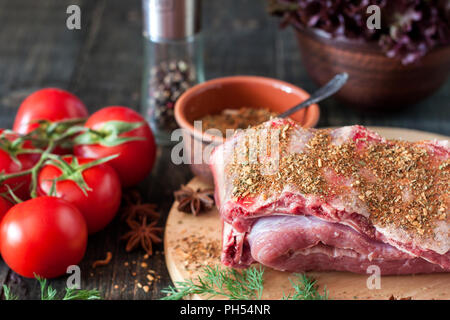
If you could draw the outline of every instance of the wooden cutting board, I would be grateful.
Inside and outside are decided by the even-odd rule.
[[[171,277],[174,282],[198,277],[202,266],[220,264],[219,257],[221,242],[221,225],[219,213],[216,208],[206,213],[203,213],[196,217],[177,210],[177,203],[175,202],[170,211],[166,225],[164,242],[166,262]],[[326,286],[330,299],[389,299],[392,295],[396,298],[429,299],[450,299],[450,273],[425,275],[387,276],[381,276],[380,289],[368,289],[367,282],[369,275],[354,274],[346,272],[309,272],[308,275],[313,277],[317,280],[320,291]],[[264,276],[264,288],[263,299],[280,299],[284,293],[288,294],[291,290],[289,278],[294,279],[292,273],[276,271],[266,266]],[[395,128],[371,127],[386,138],[401,139],[412,141],[428,139],[450,139],[447,137],[425,132]],[[193,178],[188,184],[191,188],[211,188],[198,178]],[[202,299],[202,296],[194,296],[193,299]]]

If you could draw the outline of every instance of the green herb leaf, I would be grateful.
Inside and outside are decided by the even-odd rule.
[[[230,268],[212,267],[204,267],[202,271],[203,275],[194,280],[190,279],[182,282],[176,282],[175,287],[171,286],[160,291],[167,295],[161,300],[179,300],[187,296],[197,294],[203,295],[208,299],[219,296],[233,300],[246,300],[261,299],[264,285],[263,274],[264,276],[264,270],[261,266],[257,267],[251,267],[245,270],[239,271]],[[328,299],[328,293],[325,288],[323,295],[319,294],[317,290],[316,281],[303,274],[296,274],[298,281],[289,280],[295,292],[287,296],[283,295],[283,300],[324,300]]]
[[[35,274],[35,277],[38,282],[39,282],[40,286],[41,296],[41,300],[55,300],[55,298],[57,293],[58,292],[49,285],[47,288],[47,279],[43,278],[38,275]]]
[[[5,300],[18,300],[18,297],[14,295],[10,292],[10,288],[8,286],[4,285],[3,286],[3,292]]]
[[[85,290],[69,288],[66,288],[66,292],[64,298],[63,296],[62,300],[100,300],[101,298],[100,292],[97,290]]]
[[[290,282],[295,291],[294,293],[287,296],[283,294],[283,300],[328,300],[328,293],[325,288],[322,296],[317,290],[317,281],[309,277],[304,274],[296,274],[297,281],[290,280]]]
[[[51,286],[47,284],[47,279],[41,277],[35,274],[35,279],[40,283],[41,300],[98,300],[102,298],[99,291],[95,289],[91,290],[84,290],[72,288],[67,288],[64,296],[60,299],[57,298],[57,291]],[[4,296],[6,300],[18,300],[18,297],[12,294],[9,287],[3,284],[3,290]]]
[[[179,300],[186,296],[194,294],[203,294],[209,299],[216,296],[221,296],[233,300],[244,300],[261,299],[263,287],[263,279],[264,269],[260,267],[259,268],[253,267],[240,272],[234,269],[229,268],[213,267],[207,267],[203,268],[204,276],[199,276],[195,282],[191,280],[180,282],[176,282],[176,287],[169,286],[167,289],[163,289],[162,292],[168,295],[161,300]]]

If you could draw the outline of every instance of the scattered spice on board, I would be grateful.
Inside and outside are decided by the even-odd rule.
[[[173,60],[168,62],[164,61],[150,70],[149,98],[148,105],[151,106],[148,110],[153,113],[148,115],[155,123],[158,128],[162,128],[166,130],[172,130],[178,128],[174,118],[174,106],[176,101],[182,93],[195,84],[196,76],[195,66],[192,65],[183,60]]]
[[[204,211],[212,209],[214,205],[214,189],[194,189],[185,185],[181,185],[180,190],[174,192],[175,199],[179,202],[177,209],[184,212],[193,214],[195,216]]]
[[[109,264],[112,258],[112,254],[109,250],[106,255],[106,258],[102,260],[98,260],[96,261],[92,264],[92,268],[95,268],[101,266],[105,266]]]
[[[150,270],[152,269],[148,270],[146,277],[147,283],[150,286],[154,283],[159,281],[161,278],[161,276],[157,274],[155,270]]]
[[[139,272],[139,279],[135,279],[134,282],[138,287],[147,293],[150,289],[153,284],[160,281],[161,277],[155,270],[151,269],[149,265],[145,262],[137,263],[136,261],[132,261],[132,263],[124,262],[124,266],[128,268],[133,268],[133,270],[137,270],[138,266],[141,270]],[[127,269],[133,277],[138,277],[138,272]],[[148,258],[149,256],[148,254],[144,254],[144,259]]]
[[[202,121],[202,130],[205,131],[209,129],[218,129],[225,138],[226,134],[226,129],[245,129],[251,126],[257,125],[277,116],[279,114],[266,109],[260,109],[243,107],[238,109],[225,109],[221,112],[216,114],[207,115],[199,119]]]
[[[204,236],[189,235],[189,237],[185,237],[179,240],[178,241],[174,248],[178,253],[184,257],[184,267],[190,274],[205,267],[220,264],[220,260],[221,246],[220,241],[210,239]]]

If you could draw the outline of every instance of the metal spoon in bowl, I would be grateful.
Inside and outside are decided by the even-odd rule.
[[[327,84],[316,91],[306,100],[295,106],[291,108],[277,116],[277,117],[281,118],[285,118],[300,110],[309,106],[312,104],[319,102],[329,97],[335,93],[344,86],[348,79],[348,74],[344,72],[337,75],[330,80]]]

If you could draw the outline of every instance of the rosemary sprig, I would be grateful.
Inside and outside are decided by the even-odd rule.
[[[244,300],[261,299],[263,287],[263,277],[264,271],[261,267],[257,268],[253,267],[240,272],[234,269],[206,266],[203,270],[204,276],[199,276],[194,283],[193,279],[182,282],[176,282],[174,287],[170,286],[160,292],[168,295],[161,300],[179,300],[186,296],[194,294],[201,294],[206,295],[207,299],[219,296],[233,300]]]
[[[41,296],[41,300],[98,300],[101,299],[100,293],[97,289],[91,290],[83,290],[79,289],[67,288],[64,295],[61,299],[58,299],[57,295],[57,291],[51,286],[47,284],[47,279],[42,278],[36,274],[35,276],[36,280],[39,282],[40,286]],[[12,294],[10,289],[7,285],[3,285],[3,291],[5,300],[16,300],[19,298]]]
[[[283,300],[328,300],[328,293],[325,287],[322,296],[317,290],[317,281],[309,277],[304,274],[296,274],[297,280],[296,282],[289,278],[291,284],[295,291],[293,294],[283,295]]]
[[[207,266],[202,269],[203,276],[198,276],[196,280],[189,279],[189,280],[175,283],[175,287],[171,286],[160,291],[167,295],[161,300],[179,300],[189,295],[198,294],[204,295],[208,299],[218,296],[232,300],[248,300],[261,299],[264,286],[263,276],[265,270],[261,267],[252,267],[240,272],[234,269]],[[283,300],[324,300],[328,299],[328,293],[325,287],[323,295],[319,294],[317,290],[316,280],[310,278],[303,274],[296,274],[297,281],[290,280],[291,284],[295,291],[295,293],[287,295],[283,295]]]

